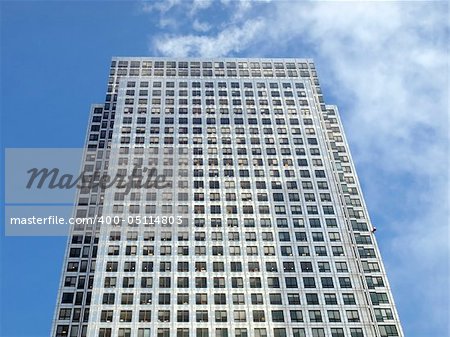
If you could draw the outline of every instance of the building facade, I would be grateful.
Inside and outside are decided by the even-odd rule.
[[[68,243],[51,337],[151,337],[207,337],[264,337],[375,337],[404,336],[368,214],[336,106],[325,104],[314,64],[311,59],[182,59],[121,57],[112,59],[105,102],[92,107],[86,141],[83,170],[94,177],[94,172],[129,178],[128,185],[82,188],[78,192],[74,216],[87,221],[73,226]],[[150,171],[160,174],[160,187],[149,178]],[[129,183],[145,176],[150,184]]]

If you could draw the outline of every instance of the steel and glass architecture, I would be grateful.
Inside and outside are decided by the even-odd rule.
[[[166,178],[164,188],[133,185],[127,190],[117,186],[79,189],[74,216],[97,221],[73,225],[69,238],[51,337],[195,337],[375,337],[404,336],[375,237],[336,106],[325,104],[314,62],[310,59],[189,59],[119,57],[112,60],[104,103],[93,105],[90,115],[83,166],[84,172],[99,172],[126,177],[131,173],[142,174],[151,166]]]

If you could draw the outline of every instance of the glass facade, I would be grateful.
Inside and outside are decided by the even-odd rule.
[[[85,172],[98,172],[121,177],[146,177],[150,183],[79,190],[75,217],[96,220],[73,226],[69,239],[53,325],[52,337],[71,336],[168,337],[172,336],[365,337],[403,336],[398,316],[367,211],[336,106],[325,104],[314,64],[311,59],[197,59],[139,58],[123,57],[112,60],[105,103],[92,106],[83,166]],[[148,177],[152,169],[163,175],[164,187]]]

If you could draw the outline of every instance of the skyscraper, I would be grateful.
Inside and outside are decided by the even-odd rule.
[[[112,60],[105,103],[92,106],[82,169],[90,176],[106,174],[123,182],[107,187],[86,187],[79,190],[74,216],[81,220],[71,229],[51,337],[96,337],[243,336],[368,337],[404,336],[375,239],[375,229],[370,221],[336,107],[325,104],[314,63],[309,59],[184,59],[119,57]]]

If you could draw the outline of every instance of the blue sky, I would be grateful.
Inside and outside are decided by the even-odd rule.
[[[112,56],[231,56],[254,57],[311,57],[315,59],[327,103],[338,104],[373,222],[378,229],[377,236],[406,335],[412,337],[448,337],[449,260],[448,199],[448,81],[449,10],[447,2],[398,2],[376,3],[295,2],[185,1],[172,0],[160,2],[79,2],[33,1],[0,2],[1,40],[1,118],[3,147],[82,147],[90,104],[104,100],[109,62]],[[48,336],[55,302],[66,239],[59,237],[7,237],[1,236],[1,336]]]

